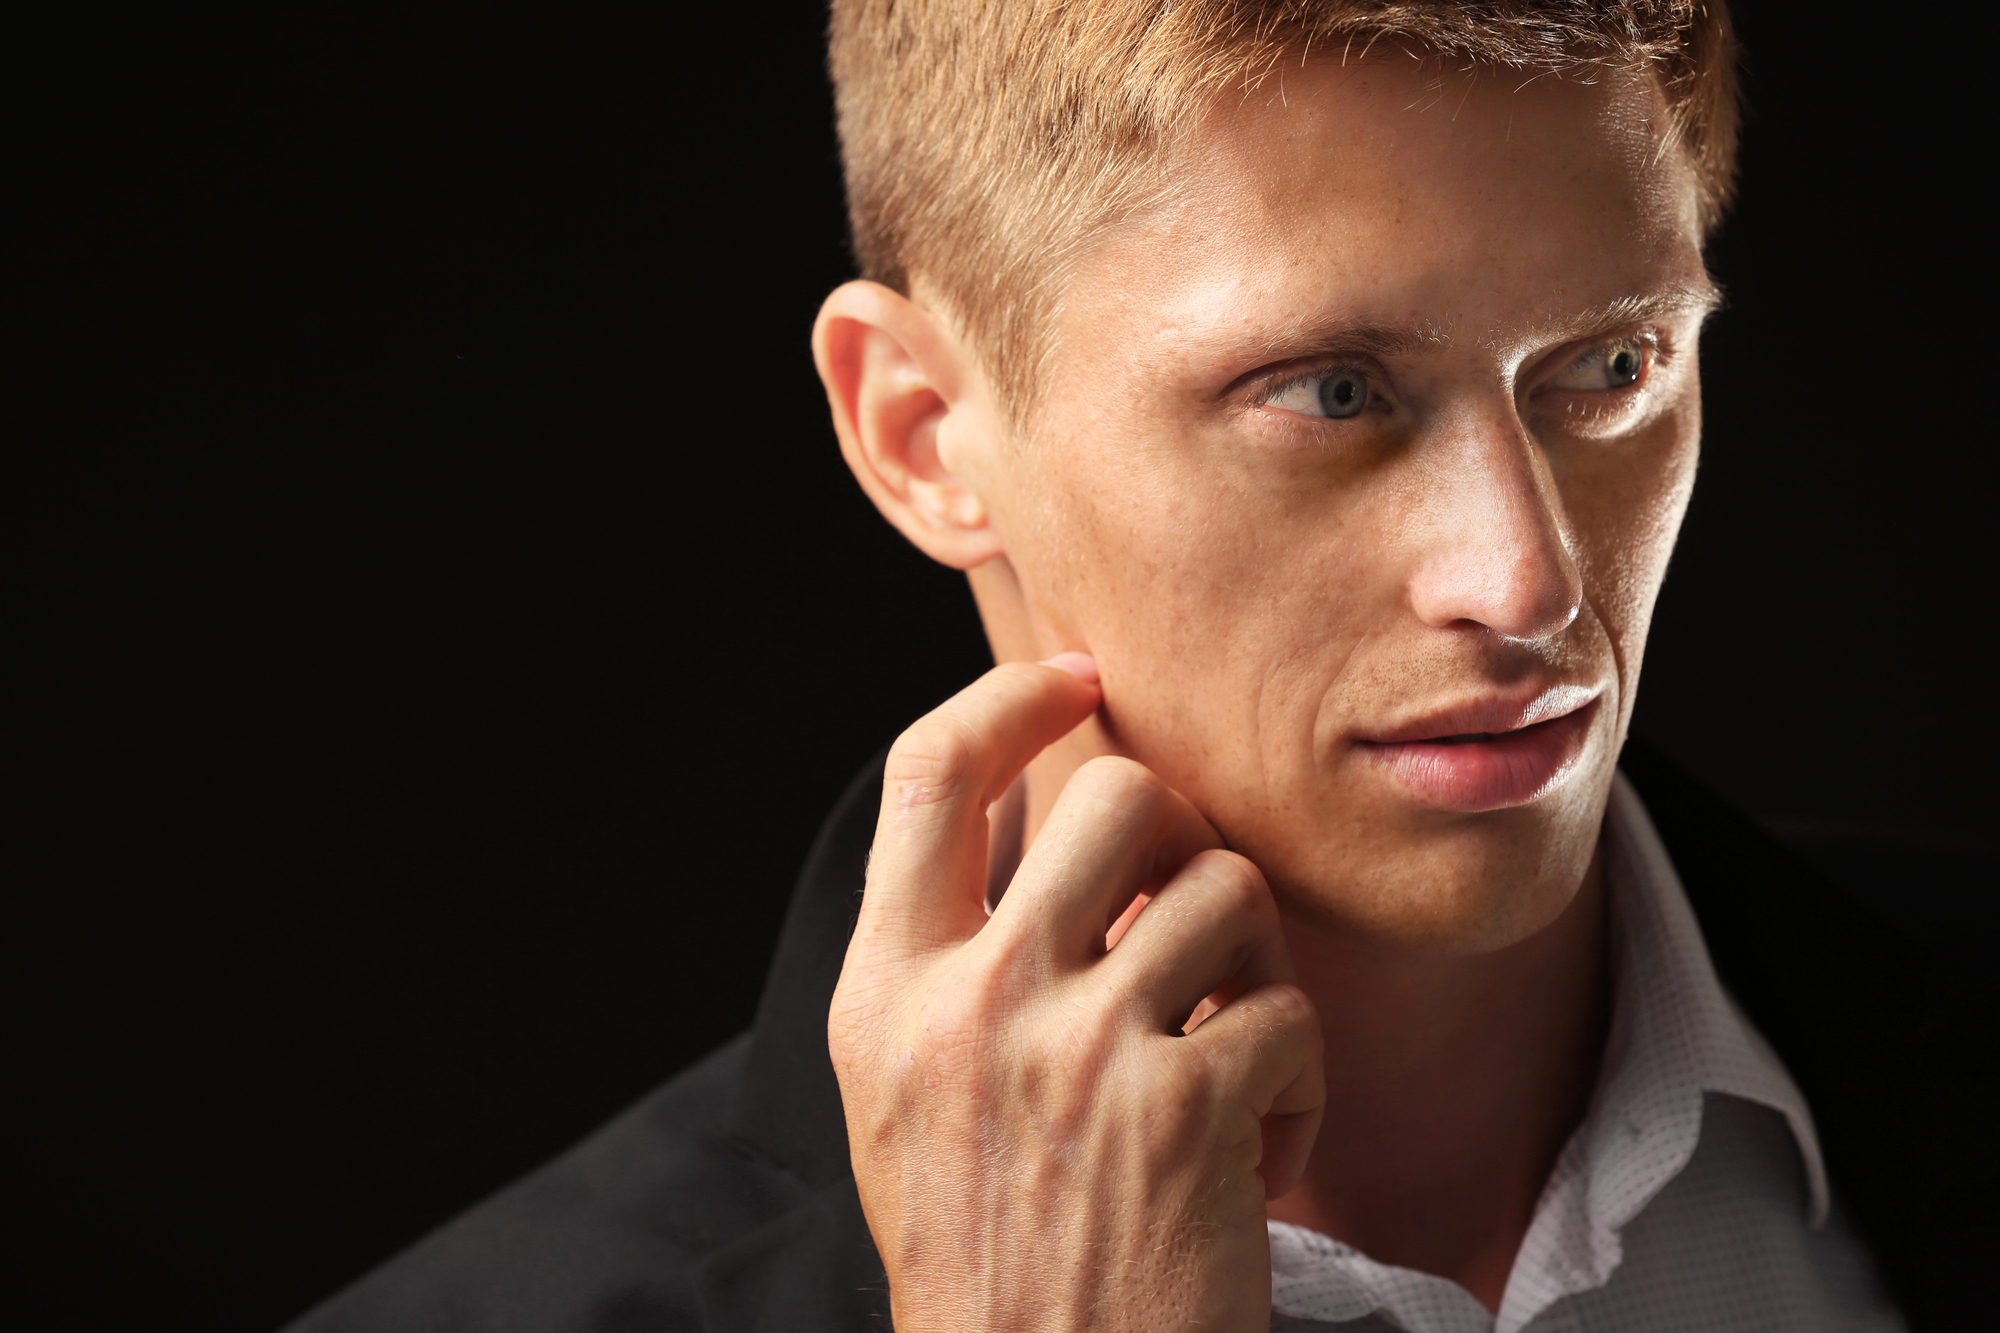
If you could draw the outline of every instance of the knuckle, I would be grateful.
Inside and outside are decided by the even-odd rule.
[[[1117,756],[1097,756],[1080,766],[1070,781],[1086,793],[1099,799],[1120,805],[1163,799],[1167,792],[1166,784],[1148,768],[1133,760]]]
[[[885,766],[885,782],[897,790],[904,805],[927,805],[950,799],[962,793],[977,771],[977,745],[967,726],[946,714],[932,714],[918,721],[902,733],[892,745]]]
[[[909,1040],[942,1070],[963,1074],[977,1069],[990,1059],[997,1043],[1003,1045],[1023,1006],[1023,979],[1003,960],[990,958],[954,967],[934,980],[915,1005]]]
[[[1228,911],[1275,915],[1274,905],[1264,877],[1254,864],[1238,853],[1218,849],[1202,853],[1190,864],[1190,870],[1201,879],[1208,892]]]
[[[1319,1028],[1319,1019],[1315,1005],[1300,987],[1286,982],[1269,982],[1258,990],[1257,1001],[1270,1026],[1295,1031],[1304,1036],[1316,1038]]]
[[[1046,1023],[1025,1041],[1015,1073],[1024,1103],[1033,1108],[1033,1118],[1059,1137],[1071,1136],[1103,1110],[1101,1091],[1114,1079],[1121,1063],[1119,1033],[1114,1025],[1101,1022],[1071,1021]]]
[[[1164,1049],[1169,1056],[1151,1070],[1150,1086],[1145,1090],[1150,1104],[1169,1106],[1204,1106],[1230,1091],[1233,1083],[1233,1073],[1213,1051],[1194,1043],[1176,1042]]]

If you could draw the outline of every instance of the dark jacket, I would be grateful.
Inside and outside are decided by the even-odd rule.
[[[855,779],[820,832],[796,888],[753,1030],[684,1071],[568,1153],[479,1205],[292,1325],[288,1333],[631,1333],[691,1329],[792,1333],[888,1327],[886,1280],[858,1202],[824,1024],[859,899],[882,781],[880,759]],[[1994,1165],[2000,1118],[1990,1011],[1947,986],[1926,954],[1764,832],[1637,744],[1623,758],[1684,881],[1722,979],[1786,1062],[1813,1109],[1830,1175],[1916,1330],[1978,1328],[1999,1304]]]

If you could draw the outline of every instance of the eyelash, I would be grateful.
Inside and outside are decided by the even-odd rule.
[[[1289,391],[1337,370],[1347,369],[1360,371],[1367,379],[1369,390],[1369,410],[1373,410],[1382,392],[1384,376],[1378,368],[1361,359],[1347,358],[1322,361],[1265,382],[1254,391],[1251,401],[1257,406],[1267,406]]]
[[[1642,369],[1634,382],[1609,390],[1586,391],[1594,393],[1623,393],[1628,390],[1636,391],[1644,388],[1657,368],[1670,360],[1672,354],[1662,334],[1656,329],[1647,327],[1614,335],[1581,345],[1572,350],[1561,353],[1531,393],[1536,394],[1548,389],[1556,378],[1594,354],[1622,344],[1631,344],[1641,348],[1644,360]]]
[[[1638,379],[1631,384],[1607,390],[1587,391],[1601,401],[1632,397],[1646,388],[1657,370],[1673,361],[1677,351],[1663,331],[1650,326],[1614,334],[1579,346],[1565,354],[1542,379],[1551,380],[1595,350],[1628,340],[1639,344],[1646,350],[1646,366]],[[1378,369],[1354,359],[1334,359],[1319,362],[1268,381],[1255,391],[1252,401],[1257,406],[1267,406],[1286,393],[1335,370],[1350,369],[1361,371],[1368,378],[1371,411],[1380,398],[1383,376]],[[1531,392],[1531,396],[1545,392],[1545,383]],[[1580,397],[1585,391],[1576,391]]]

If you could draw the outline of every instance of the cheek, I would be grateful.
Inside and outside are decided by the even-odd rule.
[[[1163,522],[1118,505],[1099,506],[1079,520],[1086,533],[1073,558],[1097,562],[1095,572],[1069,585],[1067,611],[1098,657],[1107,683],[1107,716],[1117,750],[1146,764],[1216,818],[1244,824],[1246,806],[1270,816],[1309,787],[1318,767],[1327,698],[1370,626],[1392,612],[1368,555],[1378,545],[1321,506],[1277,504],[1269,495],[1235,496],[1213,477]]]
[[[1615,647],[1628,691],[1637,676],[1651,615],[1690,498],[1698,457],[1699,415],[1694,410],[1668,415],[1642,438],[1585,450],[1562,485],[1575,527],[1586,585],[1586,595]]]
[[[1269,664],[1324,639],[1330,622],[1352,613],[1364,574],[1356,562],[1369,543],[1358,540],[1350,522],[1352,505],[1335,480],[1315,473],[1296,476],[1232,459],[1227,450],[1180,442],[1178,448],[1107,449],[1104,468],[1087,468],[1088,456],[1046,484],[1039,547],[1048,564],[1043,593],[1103,633],[1137,632],[1150,654],[1186,673],[1212,675],[1238,660],[1256,656]]]

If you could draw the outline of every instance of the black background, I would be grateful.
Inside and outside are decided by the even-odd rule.
[[[84,24],[35,48],[45,80],[30,113],[36,229],[11,280],[48,293],[15,356],[35,410],[18,436],[15,737],[28,777],[9,953],[17,985],[21,1263],[47,1328],[266,1330],[549,1154],[748,1022],[791,878],[820,817],[852,772],[905,722],[983,669],[985,647],[960,577],[926,564],[874,515],[839,463],[805,344],[818,299],[849,272],[815,4],[794,2],[719,17],[598,20],[487,8],[370,17],[299,5],[280,18]],[[1928,61],[1880,60],[1828,6],[1756,4],[1741,16],[1751,57],[1743,200],[1712,256],[1733,300],[1705,345],[1708,427],[1702,482],[1657,618],[1636,728],[1740,805],[1787,828],[1864,823],[1953,846],[1986,842],[1993,728],[1987,703],[1986,364],[1976,313],[1965,90]]]

